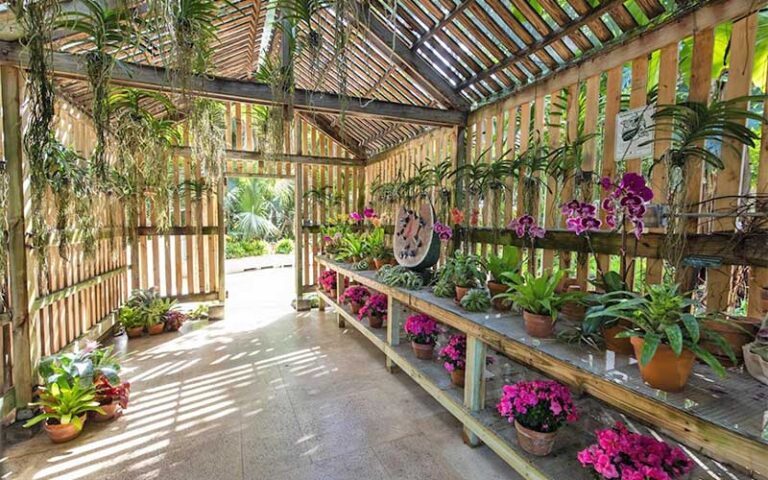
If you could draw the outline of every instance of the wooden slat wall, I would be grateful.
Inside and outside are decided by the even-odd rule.
[[[629,98],[629,107],[641,107],[646,104],[648,91],[658,84],[658,97],[662,104],[674,103],[678,95],[678,82],[684,83],[692,100],[706,101],[712,88],[712,30],[696,33],[690,78],[679,78],[679,43],[686,39],[682,31],[680,39],[657,51],[648,51],[619,65],[606,65],[607,69],[556,92],[539,91],[534,97],[527,94],[519,100],[514,96],[472,112],[466,130],[467,163],[473,162],[487,147],[492,146],[493,158],[505,148],[513,148],[518,153],[524,152],[534,139],[541,138],[554,144],[567,138],[573,140],[577,134],[597,133],[597,137],[586,144],[582,159],[582,169],[594,173],[595,179],[605,176],[615,177],[626,171],[647,171],[650,158],[614,162],[615,118],[622,108],[622,94]],[[596,202],[602,193],[596,189],[576,189],[572,178],[561,186],[548,179],[549,189],[542,189],[533,211],[525,212],[521,200],[521,186],[517,185],[502,199],[489,198],[480,206],[474,198],[472,209],[481,207],[479,226],[504,227],[510,219],[524,213],[534,214],[541,225],[563,228],[558,206],[576,196]],[[753,92],[756,87],[764,90],[763,77],[766,72],[754,72],[754,53],[757,14],[733,22],[732,43],[741,46],[729,54],[731,69],[723,98],[733,98]],[[714,187],[708,197],[702,197],[701,182],[691,181],[689,195],[691,201],[750,192],[766,195],[766,142],[762,143],[757,182],[749,177],[750,168],[744,168],[750,157],[730,151],[723,154],[727,169],[714,175]],[[449,145],[449,129],[440,129],[421,136],[377,157],[366,169],[369,183],[377,179],[384,182],[393,180],[400,170],[407,177],[411,162],[419,163],[431,157],[425,147],[437,137],[443,145]],[[706,271],[709,309],[722,310],[734,307],[734,297],[727,295],[734,280],[734,268],[725,267]],[[753,316],[763,316],[766,302],[761,302],[760,293],[768,291],[768,276],[763,269],[753,268],[749,280],[749,313]],[[652,282],[660,282],[664,272],[663,261],[638,258],[636,264],[636,278]],[[554,252],[544,252],[530,257],[529,268],[567,267],[570,252],[558,252],[561,262],[554,262]],[[656,167],[650,180],[658,203],[666,202],[666,170]],[[701,230],[703,224],[709,225],[708,231],[734,231],[733,218],[715,222],[704,218],[693,222],[692,231]],[[595,267],[585,254],[579,254],[574,275],[585,286],[587,278],[595,273]],[[650,78],[649,60],[655,55],[660,56],[661,63],[655,78]],[[730,200],[714,202],[714,210],[730,208]],[[604,269],[608,267],[611,255],[600,255],[598,261]],[[658,157],[667,147],[667,143],[657,142],[654,153]],[[472,245],[471,249],[480,253],[489,251],[489,245]],[[692,179],[703,178],[700,167],[695,167]],[[562,97],[566,98],[566,112],[559,112],[557,105],[562,105]],[[494,211],[500,220],[493,226]],[[752,80],[759,77],[761,81],[756,85]]]

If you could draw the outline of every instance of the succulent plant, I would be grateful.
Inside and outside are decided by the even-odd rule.
[[[488,290],[481,288],[475,288],[469,290],[462,298],[460,304],[464,309],[470,312],[483,312],[488,310],[491,305],[491,299]]]
[[[424,286],[423,280],[421,276],[414,272],[404,267],[400,266],[384,265],[376,274],[377,279],[388,286],[401,287],[410,290],[416,290]]]

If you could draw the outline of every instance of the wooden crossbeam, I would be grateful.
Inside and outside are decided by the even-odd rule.
[[[370,39],[374,41],[381,50],[393,53],[398,64],[435,98],[449,106],[459,110],[466,110],[470,107],[467,102],[432,64],[413,51],[403,42],[396,38],[395,33],[382,21],[370,12],[368,2],[363,2],[357,10],[358,14],[357,20],[362,32]]]
[[[293,105],[296,110],[309,113],[314,112],[335,114],[344,111],[349,115],[398,122],[438,126],[460,125],[466,123],[467,113],[455,110],[445,110],[362,98],[350,97],[343,99],[338,95],[329,93],[321,94],[300,89],[294,91]],[[271,86],[263,83],[218,77],[197,77],[189,84],[192,94],[224,101],[269,105],[277,105],[281,103],[274,98]],[[164,92],[174,92],[165,68],[122,62],[113,71],[112,80],[114,84]],[[54,51],[52,55],[52,68],[56,76],[79,80],[86,79],[85,56]],[[28,66],[28,59],[26,53],[20,43],[0,41],[0,64]]]
[[[304,120],[318,129],[330,137],[345,148],[357,158],[362,159],[367,158],[367,153],[362,145],[348,135],[343,132],[339,127],[334,125],[326,119],[318,115],[314,115],[307,112],[303,112],[299,114]]]
[[[411,48],[411,51],[415,52],[430,39],[448,25],[461,13],[476,0],[464,0],[458,5],[441,20],[438,23],[435,27],[427,32],[414,42]]]
[[[364,162],[343,157],[337,157],[317,156],[298,154],[268,154],[252,151],[233,149],[228,149],[225,153],[225,159],[228,160],[252,162],[276,162],[311,165],[324,165],[363,166]],[[182,156],[190,156],[192,152],[191,148],[187,146],[180,146],[175,148],[175,154]]]

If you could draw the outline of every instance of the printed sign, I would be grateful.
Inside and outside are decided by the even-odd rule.
[[[615,161],[641,158],[653,155],[653,147],[654,131],[653,129],[654,121],[652,117],[655,112],[655,106],[645,106],[619,113],[616,117]]]

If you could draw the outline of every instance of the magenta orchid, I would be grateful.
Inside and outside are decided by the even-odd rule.
[[[601,207],[606,213],[606,224],[613,229],[622,222],[618,219],[620,215],[633,224],[635,237],[639,239],[642,235],[644,228],[643,218],[647,210],[647,204],[652,200],[654,195],[643,176],[634,172],[626,172],[618,183],[613,182],[609,177],[602,178],[600,182],[603,189],[610,193],[601,203]]]
[[[386,319],[388,304],[388,300],[386,295],[377,293],[369,296],[365,302],[365,303],[358,313],[358,318],[361,320],[367,316],[381,316]]]
[[[349,214],[349,218],[353,221],[356,222],[360,222],[363,220],[363,216],[360,213],[356,212],[352,212]]]
[[[438,324],[433,318],[425,314],[414,314],[407,318],[404,326],[404,330],[408,339],[415,343],[425,345],[434,344],[440,332]]]
[[[566,386],[553,380],[535,380],[533,381],[522,381],[515,384],[503,386],[503,395],[497,406],[498,411],[502,417],[508,418],[510,423],[516,421],[526,428],[539,432],[548,433],[557,431],[564,423],[577,421],[578,415],[570,393]]]
[[[442,222],[436,221],[433,226],[433,231],[437,234],[441,241],[446,241],[451,239],[453,235],[453,230],[450,226],[440,223]]]
[[[579,235],[586,232],[599,230],[602,223],[596,216],[597,210],[595,205],[574,199],[571,201],[561,206],[561,213],[566,216],[566,225],[569,230]]]
[[[366,207],[363,212],[363,214],[364,218],[368,219],[377,218],[378,216],[375,211],[372,207]]]
[[[578,453],[577,457],[581,465],[592,470],[602,479],[641,480],[673,480],[683,477],[693,469],[693,463],[680,448],[671,446],[652,437],[631,432],[620,421],[614,427],[596,432],[597,442]]]
[[[542,227],[538,225],[535,218],[527,213],[517,218],[512,220],[507,224],[507,229],[514,230],[519,239],[527,235],[531,238],[542,238],[545,236],[546,230]]]

